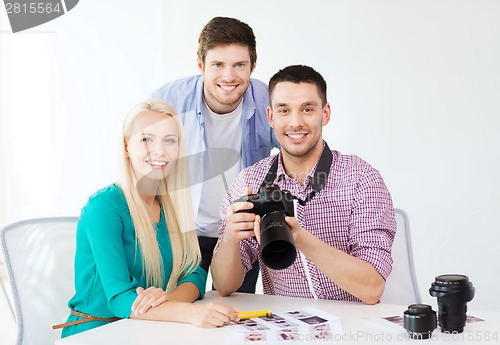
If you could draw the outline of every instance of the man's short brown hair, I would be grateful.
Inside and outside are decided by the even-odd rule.
[[[255,36],[251,27],[238,19],[225,17],[215,17],[209,21],[201,31],[198,41],[199,45],[198,50],[198,57],[204,65],[208,50],[215,48],[217,46],[225,46],[231,44],[239,44],[248,47],[250,56],[250,60],[252,69],[257,59]]]

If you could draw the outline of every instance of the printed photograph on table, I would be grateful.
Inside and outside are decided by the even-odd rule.
[[[290,311],[286,313],[288,315],[294,318],[301,319],[299,318],[304,318],[312,316],[312,315],[308,313],[301,310],[296,310],[294,311]]]
[[[306,317],[308,318],[303,318],[299,319],[299,320],[308,324],[318,324],[327,322],[328,320],[315,315],[314,316]]]
[[[310,337],[307,339],[318,340],[334,340],[334,336],[332,332],[312,332],[314,333],[310,333]]]
[[[257,342],[266,341],[266,334],[264,333],[246,333],[244,337],[244,341],[247,342]]]
[[[284,320],[285,319],[277,314],[273,314],[273,315],[268,317],[268,316],[261,317],[258,319],[260,319],[267,322],[275,322],[280,320]]]
[[[328,324],[317,324],[319,325],[312,326],[308,329],[312,332],[319,332],[330,331],[330,325]]]
[[[271,321],[272,323],[278,327],[283,328],[287,328],[291,327],[298,326],[297,324],[285,319],[280,319],[282,320]]]
[[[244,327],[244,328],[249,330],[250,331],[256,331],[269,330],[270,328],[265,326],[265,325],[250,321],[250,322],[239,323]],[[250,318],[249,320],[251,320]]]
[[[303,308],[305,309],[285,312],[274,313],[270,316],[265,316],[249,319],[239,321],[225,327],[228,339],[231,343],[246,342],[282,342],[307,339],[312,340],[322,340],[335,339],[343,334],[339,317],[313,308]]]
[[[278,341],[293,340],[300,340],[299,332],[297,328],[293,328],[295,329],[283,329],[279,331],[277,331],[277,337]]]
[[[403,326],[404,321],[402,316],[390,316],[388,317],[384,317],[384,319],[390,322],[394,323],[398,325]]]
[[[484,320],[476,316],[471,315],[467,315],[466,322],[467,323],[471,323],[480,322],[484,321]]]

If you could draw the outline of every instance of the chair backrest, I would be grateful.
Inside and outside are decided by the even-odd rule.
[[[52,330],[51,325],[65,322],[69,314],[67,302],[74,295],[73,266],[76,242],[76,229],[77,217],[55,217],[34,219],[17,222],[7,226],[1,231],[0,236],[7,270],[11,286],[17,327],[17,345],[46,345],[53,344],[56,339],[60,338],[61,330]]]
[[[414,265],[408,215],[402,209],[395,209],[395,214],[397,225],[397,230],[392,249],[393,264],[392,271],[387,280],[385,285],[385,289],[380,301],[382,303],[406,305],[421,303],[421,298],[417,283]]]

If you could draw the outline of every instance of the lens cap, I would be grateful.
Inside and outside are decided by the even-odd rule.
[[[467,291],[467,296],[471,295],[470,299],[466,298],[470,301],[474,295],[474,289],[472,284],[467,276],[458,274],[446,274],[435,277],[435,282],[431,284],[430,293],[432,296],[439,297],[446,295],[450,293],[457,293]]]
[[[429,339],[432,335],[433,330],[437,327],[437,320],[436,313],[430,305],[422,304],[411,304],[408,308],[404,313],[404,327],[407,331],[411,339]]]

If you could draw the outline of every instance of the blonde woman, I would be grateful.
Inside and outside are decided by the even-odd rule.
[[[123,318],[132,318],[190,323],[203,327],[218,327],[237,318],[233,307],[219,303],[193,304],[197,299],[203,298],[205,292],[206,272],[200,266],[200,252],[196,235],[188,185],[185,160],[179,159],[186,156],[185,140],[180,122],[173,108],[163,101],[149,100],[134,107],[124,121],[120,173],[117,182],[98,191],[89,198],[80,215],[77,228],[77,246],[75,260],[75,294],[68,303],[71,313],[66,323],[55,327],[63,327],[62,338]]]

